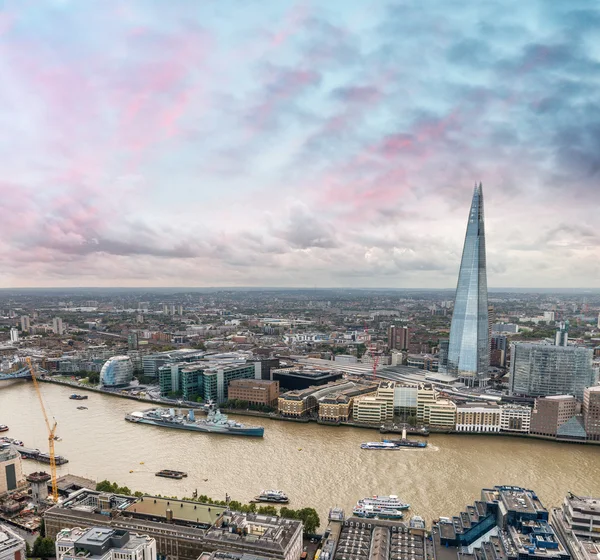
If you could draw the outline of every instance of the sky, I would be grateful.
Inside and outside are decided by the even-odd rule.
[[[455,288],[474,183],[482,181],[485,203],[489,287],[600,287],[600,2],[586,1],[487,0],[483,2],[444,0],[202,0],[0,0],[0,287],[137,286],[222,286]]]

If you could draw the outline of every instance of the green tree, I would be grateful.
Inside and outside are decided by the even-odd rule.
[[[52,539],[40,536],[38,536],[34,543],[32,554],[33,557],[40,558],[47,558],[55,556],[55,547],[54,542]]]
[[[275,507],[271,505],[266,505],[268,506],[262,506],[258,508],[257,513],[260,514],[266,515],[277,516],[278,515],[278,511]]]
[[[27,558],[31,557],[31,548],[29,544],[30,543],[26,541],[26,556]]]
[[[408,424],[413,427],[417,425],[417,417],[413,415],[410,415],[407,419]]]
[[[44,537],[46,536],[45,529],[45,521],[43,517],[40,523],[39,530],[39,532],[40,536]]]

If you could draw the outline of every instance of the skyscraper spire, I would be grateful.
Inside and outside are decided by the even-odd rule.
[[[470,385],[486,384],[489,362],[488,300],[487,287],[483,194],[481,182],[475,185],[468,221],[458,280],[451,326],[448,354],[448,373],[460,378]]]

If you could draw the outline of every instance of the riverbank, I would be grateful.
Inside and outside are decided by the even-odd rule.
[[[434,517],[455,515],[491,484],[521,485],[535,490],[545,504],[559,503],[568,491],[583,495],[600,495],[600,479],[589,474],[600,471],[599,447],[560,445],[556,442],[510,437],[431,434],[426,449],[405,449],[389,453],[360,449],[363,442],[380,440],[379,433],[345,427],[270,420],[252,421],[265,427],[264,438],[242,438],[169,429],[126,422],[123,417],[134,409],[150,408],[154,405],[113,398],[98,392],[85,392],[68,385],[46,383],[41,388],[48,414],[58,422],[56,452],[68,458],[69,463],[58,468],[59,475],[73,473],[97,481],[107,480],[154,495],[176,496],[206,495],[216,500],[224,500],[226,495],[245,504],[266,488],[280,489],[290,497],[290,508],[315,507],[323,520],[334,505],[350,511],[359,499],[377,494],[398,496],[411,505],[411,511],[429,521]],[[10,434],[25,441],[29,447],[46,450],[48,444],[46,427],[33,383],[20,382],[0,389],[0,408],[3,421],[10,425]],[[185,471],[189,477],[177,480],[155,477],[155,473],[163,469]],[[78,410],[79,402],[68,399],[73,392],[89,395],[88,410]],[[23,461],[24,474],[40,470],[40,464]],[[552,466],[552,476],[548,476],[548,465]]]
[[[350,421],[337,423],[323,422],[315,418],[305,417],[298,418],[281,416],[275,413],[267,413],[258,411],[222,408],[222,412],[242,416],[260,417],[272,420],[305,424],[312,423],[330,427],[347,427],[372,430],[376,430],[382,434],[393,434],[402,432],[389,428],[383,428],[378,425],[369,425]],[[429,427],[426,433],[413,430],[407,430],[410,435],[425,436],[432,434],[475,436],[497,436],[513,438],[523,438],[573,444],[600,446],[600,441],[558,439],[554,437],[533,434],[513,432],[467,432]],[[184,402],[180,403],[165,399],[151,399],[121,392],[111,391],[74,382],[45,377],[38,379],[44,382],[58,384],[105,395],[170,407],[198,408],[198,403]]]

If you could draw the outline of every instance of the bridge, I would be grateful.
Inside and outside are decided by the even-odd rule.
[[[13,372],[5,372],[7,373],[0,372],[0,381],[20,379],[31,379],[31,374],[28,367],[26,366]]]

